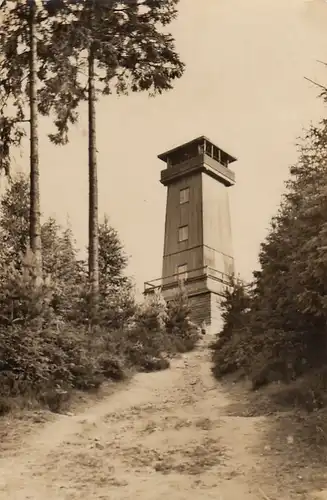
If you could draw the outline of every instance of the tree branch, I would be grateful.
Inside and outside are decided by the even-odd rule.
[[[324,90],[325,92],[327,89],[327,88],[311,79],[306,77],[303,78],[308,81],[318,87]]]

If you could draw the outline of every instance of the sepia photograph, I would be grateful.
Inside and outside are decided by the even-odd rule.
[[[0,0],[0,500],[327,500],[327,0]]]

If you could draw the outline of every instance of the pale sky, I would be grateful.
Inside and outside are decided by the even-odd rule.
[[[239,160],[232,165],[238,183],[230,190],[234,253],[237,271],[246,279],[250,278],[253,269],[257,267],[257,257],[260,243],[265,236],[270,219],[277,209],[290,164],[296,159],[295,143],[303,128],[318,120],[324,112],[323,102],[317,98],[318,90],[305,80],[305,76],[323,83],[327,82],[327,69],[315,60],[327,60],[327,1],[319,0],[181,0],[178,19],[171,28],[176,40],[177,48],[187,66],[185,76],[176,83],[175,90],[151,100],[145,94],[127,97],[106,97],[99,102],[97,112],[98,127],[99,199],[100,214],[107,213],[120,235],[130,259],[129,271],[141,292],[144,281],[160,277],[162,260],[166,190],[159,182],[160,171],[165,165],[156,157],[159,153],[201,135],[205,135]],[[82,123],[72,132],[70,146],[58,148],[49,144],[43,134],[46,127],[42,123],[40,155],[42,210],[45,215],[55,215],[58,221],[64,224],[68,213],[79,247],[85,246],[87,241],[88,202],[86,114],[84,110]],[[15,170],[28,169],[28,158],[16,160]]]

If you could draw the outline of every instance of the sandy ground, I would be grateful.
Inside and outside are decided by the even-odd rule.
[[[0,500],[119,500],[128,499],[157,500],[161,499],[182,500],[272,500],[309,499],[308,491],[289,492],[287,478],[277,476],[273,462],[264,459],[271,447],[266,444],[264,434],[268,422],[266,416],[241,416],[229,409],[233,407],[226,393],[211,375],[206,346],[202,345],[198,350],[174,361],[170,370],[152,374],[138,374],[128,386],[101,401],[94,401],[87,409],[67,415],[56,415],[43,425],[34,424],[18,441],[2,447],[0,459]]]

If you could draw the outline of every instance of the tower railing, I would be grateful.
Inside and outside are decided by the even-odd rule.
[[[224,273],[213,268],[209,266],[204,266],[202,267],[185,272],[181,273],[176,273],[169,276],[164,277],[145,282],[144,285],[144,293],[149,293],[153,292],[157,290],[176,287],[180,281],[187,284],[193,281],[210,278],[211,279],[222,283],[228,285],[230,284],[230,275]]]

